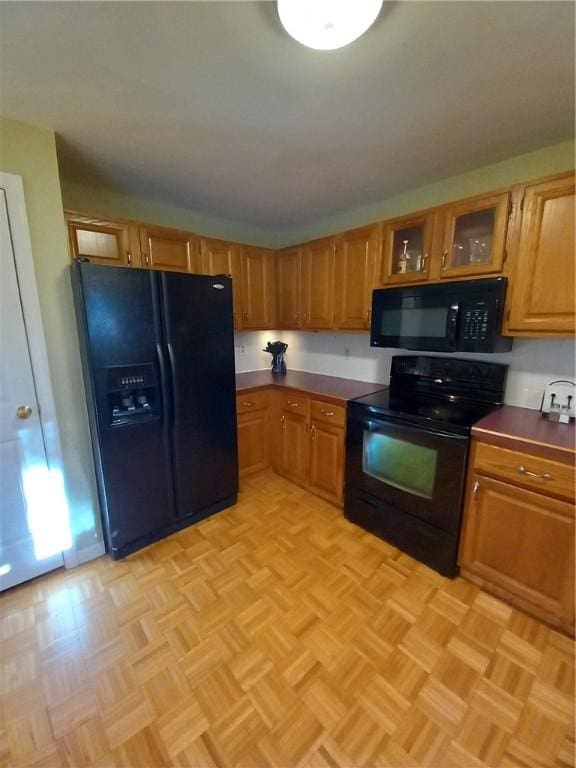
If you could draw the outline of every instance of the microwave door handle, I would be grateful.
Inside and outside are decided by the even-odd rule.
[[[455,351],[456,349],[456,338],[460,308],[459,302],[455,302],[450,305],[448,313],[447,324],[447,338],[450,350]]]

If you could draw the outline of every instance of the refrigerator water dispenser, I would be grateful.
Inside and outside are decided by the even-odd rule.
[[[139,422],[148,418],[159,416],[159,401],[154,366],[150,364],[127,366],[115,366],[107,369],[107,394],[111,426],[121,426]]]

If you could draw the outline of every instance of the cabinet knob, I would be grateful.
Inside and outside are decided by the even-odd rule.
[[[251,407],[257,404],[256,403],[255,401],[244,401],[243,400],[242,405],[246,407]]]
[[[132,262],[132,256],[130,251],[127,251],[126,254],[128,266],[131,266]]]
[[[290,407],[294,408],[299,407],[299,403],[298,402],[290,401],[288,399],[287,403]]]
[[[426,252],[422,257],[420,269],[421,273],[426,271],[426,264],[428,259],[428,255]]]
[[[280,422],[280,426],[282,430],[285,430],[285,416],[281,416]]]
[[[320,410],[322,411],[320,411],[322,415],[329,416],[329,417],[334,416],[334,412],[323,409]]]
[[[315,439],[316,427],[313,423],[310,429],[310,432],[312,441],[316,440]]]
[[[28,419],[32,413],[32,408],[26,405],[22,405],[17,408],[16,414],[17,418],[24,420]]]
[[[148,253],[144,253],[144,255],[145,265],[148,266],[150,265],[150,262]]]
[[[441,266],[441,267],[443,271],[446,267],[447,260],[448,256],[448,251],[446,250],[443,252]]]

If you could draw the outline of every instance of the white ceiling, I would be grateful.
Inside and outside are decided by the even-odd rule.
[[[357,42],[339,51],[317,52],[302,47],[282,33],[274,2],[8,2],[0,5],[1,66],[1,111],[6,116],[51,126],[58,133],[63,176],[269,228],[294,226],[573,136],[574,94],[574,3],[546,2],[388,2],[373,29]]]

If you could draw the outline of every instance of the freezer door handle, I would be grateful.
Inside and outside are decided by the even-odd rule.
[[[171,423],[173,427],[177,416],[177,407],[176,384],[175,378],[176,374],[176,367],[174,351],[171,342],[166,344],[169,367],[170,388],[171,404]]]
[[[163,404],[163,424],[166,429],[172,420],[173,404],[167,376],[167,369],[163,350],[161,345],[157,342],[156,347],[156,352],[158,361],[158,365],[160,373],[162,402]]]

